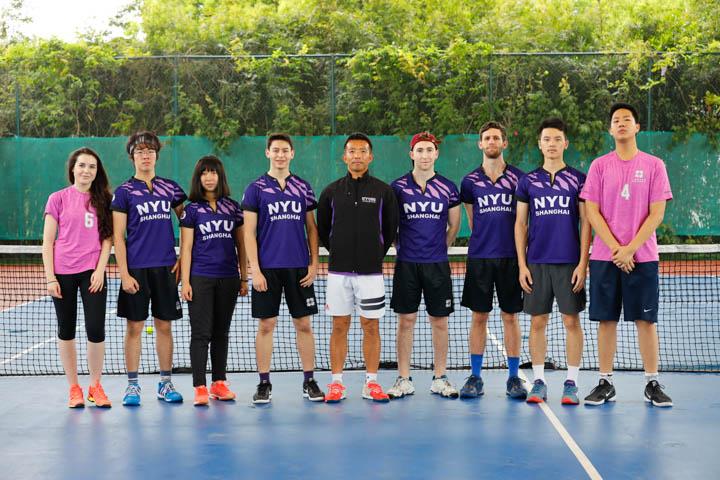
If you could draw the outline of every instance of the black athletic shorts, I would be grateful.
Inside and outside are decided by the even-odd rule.
[[[281,296],[284,291],[288,309],[292,318],[300,318],[318,313],[317,304],[313,285],[306,287],[300,287],[300,280],[307,275],[307,268],[292,268],[260,269],[267,282],[267,291],[259,292],[253,288],[251,301],[253,318],[263,319],[275,317],[279,315]]]
[[[589,314],[590,320],[597,321],[607,320],[618,321],[622,310],[625,321],[644,320],[655,324],[658,318],[659,296],[659,279],[658,262],[650,262],[636,263],[633,271],[628,274],[623,272],[610,261],[598,261],[590,260],[590,303]]]
[[[56,274],[63,299],[52,297],[58,321],[58,338],[62,340],[73,340],[76,334],[77,314],[77,294],[79,290],[83,307],[87,337],[89,342],[96,343],[103,342],[105,338],[105,321],[107,290],[106,281],[101,291],[93,293],[89,292],[90,280],[93,270],[73,274]]]
[[[135,269],[129,269],[129,273],[139,284],[140,290],[134,294],[127,293],[120,287],[117,312],[117,316],[134,321],[146,321],[150,304],[152,304],[152,316],[157,319],[164,320],[174,320],[182,318],[182,308],[179,298],[177,285],[175,281],[175,274],[171,272],[172,266]]]
[[[501,311],[508,313],[517,313],[523,310],[522,290],[519,283],[519,270],[517,258],[481,259],[467,258],[466,272],[461,305],[470,309],[474,312],[480,312],[484,313],[491,312],[493,307],[493,287],[496,291]]]
[[[528,264],[532,279],[532,293],[524,293],[524,312],[530,315],[542,315],[551,313],[554,299],[556,299],[560,313],[568,315],[574,315],[584,310],[586,305],[586,295],[584,287],[577,293],[573,292],[572,275],[577,265],[573,264]]]
[[[421,298],[421,294],[424,298],[427,312],[430,316],[445,317],[454,311],[452,284],[449,262],[427,263],[421,263],[397,261],[395,265],[391,303],[391,307],[397,314],[417,313]]]

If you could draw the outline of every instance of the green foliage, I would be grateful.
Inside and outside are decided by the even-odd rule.
[[[277,129],[295,134],[320,135],[360,130],[372,134],[406,134],[428,128],[441,135],[471,132],[491,117],[509,126],[514,147],[530,158],[537,158],[535,126],[545,117],[557,114],[569,123],[572,144],[589,157],[601,150],[607,105],[620,98],[639,106],[644,128],[675,132],[678,144],[694,133],[704,133],[716,147],[720,142],[720,56],[705,53],[720,48],[720,23],[716,0],[503,0],[464,1],[460,0],[204,0],[134,0],[114,22],[125,27],[126,36],[105,41],[97,33],[76,44],[30,39],[6,39],[0,46],[0,80],[8,87],[0,91],[0,135],[15,134],[15,108],[20,108],[22,136],[120,136],[138,128],[151,128],[162,134],[207,136],[222,151],[239,135],[261,135]],[[628,55],[515,55],[511,52],[593,51],[629,51]],[[1,17],[3,29],[21,20],[18,0]],[[187,55],[223,54],[230,58],[208,59],[183,58]],[[295,58],[295,54],[344,54],[319,58]],[[166,56],[150,60],[148,54]]]

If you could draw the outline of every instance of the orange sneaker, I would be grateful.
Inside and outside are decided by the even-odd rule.
[[[197,406],[207,406],[209,402],[209,396],[207,387],[205,385],[201,385],[194,388],[195,393],[193,405]]]
[[[236,395],[229,389],[226,381],[219,380],[212,383],[210,389],[210,394],[211,398],[219,400],[226,401],[232,400],[236,398]]]
[[[334,382],[328,385],[328,392],[325,396],[325,403],[336,403],[346,398],[345,392],[345,388],[343,384],[338,382]]]
[[[95,403],[96,407],[105,408],[111,408],[111,403],[104,391],[99,381],[95,386],[89,386],[88,395],[88,401]]]
[[[372,381],[365,384],[362,393],[362,397],[366,399],[370,399],[376,402],[389,402],[389,396],[383,392],[382,387],[376,382]]]
[[[78,384],[74,384],[70,386],[69,397],[69,402],[68,404],[69,408],[84,408],[84,402],[83,393],[81,388]]]

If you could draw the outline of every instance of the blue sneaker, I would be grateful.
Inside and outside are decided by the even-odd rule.
[[[126,388],[122,403],[125,406],[139,406],[141,401],[140,394],[141,390],[140,386],[136,383],[129,383]]]
[[[547,386],[543,381],[538,379],[534,381],[533,386],[527,398],[527,403],[541,403],[547,400]]]
[[[522,380],[518,376],[514,376],[508,378],[506,385],[506,395],[514,399],[525,399],[528,393],[526,388]]]
[[[566,380],[564,383],[564,388],[561,403],[567,405],[579,405],[578,388],[573,380]]]
[[[181,394],[175,390],[175,388],[172,382],[168,380],[159,382],[157,395],[158,399],[164,400],[169,403],[179,403],[183,402],[183,398]]]
[[[484,394],[484,390],[483,389],[484,383],[480,376],[470,375],[463,386],[460,391],[460,398],[476,398]]]

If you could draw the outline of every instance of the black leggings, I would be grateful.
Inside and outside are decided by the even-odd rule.
[[[105,282],[101,291],[93,293],[89,291],[91,277],[93,270],[73,274],[56,274],[63,299],[52,297],[58,320],[58,338],[62,340],[73,340],[76,334],[77,312],[77,293],[79,289],[83,306],[88,342],[97,343],[105,341],[105,323],[107,288]]]
[[[206,384],[208,348],[210,351],[212,374],[212,381],[226,380],[226,371],[230,325],[235,307],[240,284],[240,277],[216,278],[197,276],[191,276],[190,282],[193,293],[193,301],[188,302],[191,330],[190,356],[193,375],[193,386],[200,386]]]

